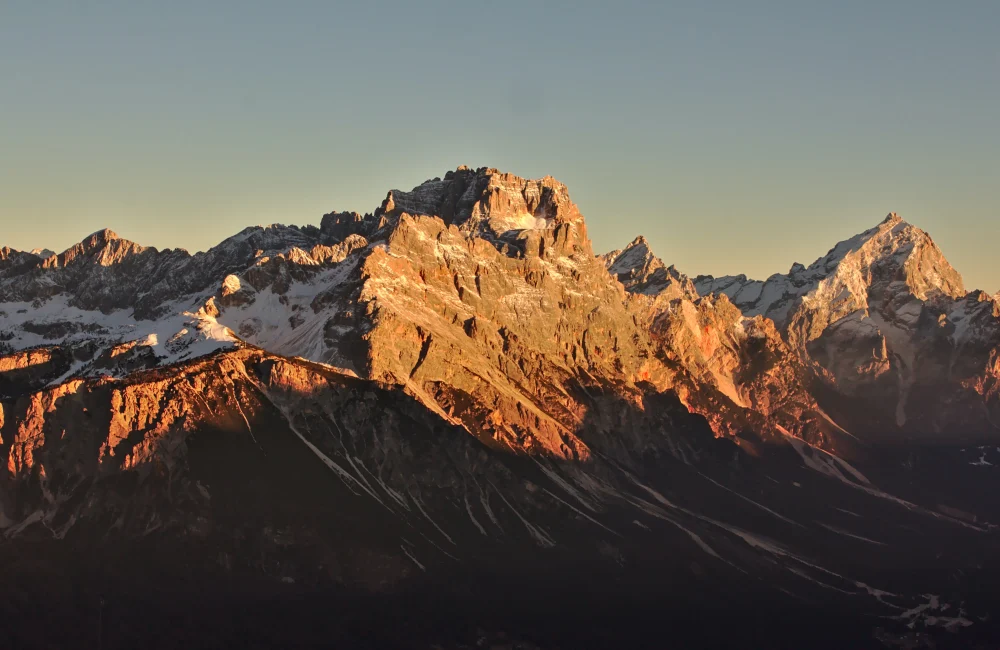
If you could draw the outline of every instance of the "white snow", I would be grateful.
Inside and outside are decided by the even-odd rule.
[[[236,340],[228,330],[210,317],[195,314],[190,311],[198,301],[198,297],[180,300],[167,305],[168,315],[155,320],[136,320],[130,310],[119,310],[106,314],[99,311],[84,310],[69,305],[65,296],[56,296],[37,306],[27,303],[0,303],[0,313],[6,314],[0,321],[0,327],[12,337],[7,342],[16,352],[55,345],[72,345],[94,342],[98,348],[93,359],[114,348],[148,348],[158,357],[160,365],[167,365],[197,358],[234,345]],[[74,376],[90,374],[91,360],[76,361],[74,366],[54,383],[60,383]],[[45,328],[54,326],[76,329],[67,335],[51,338],[25,329]]]
[[[229,307],[222,310],[219,320],[249,344],[282,356],[297,357],[320,363],[327,363],[334,361],[325,341],[327,323],[336,311],[336,307],[327,308],[317,313],[312,310],[312,303],[319,294],[338,285],[347,278],[356,262],[345,262],[321,272],[307,282],[293,282],[284,294],[276,294],[268,288],[256,293],[251,303],[237,307]],[[298,324],[292,328],[289,318],[296,318]]]

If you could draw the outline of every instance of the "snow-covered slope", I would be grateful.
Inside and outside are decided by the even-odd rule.
[[[270,259],[292,257],[308,276],[310,265],[321,265],[311,255],[330,263],[333,257],[318,228],[275,226],[248,228],[204,253],[192,255],[182,250],[155,250],[121,238],[109,230],[97,232],[60,254],[46,257],[6,250],[0,257],[0,352],[13,352],[47,346],[68,346],[76,350],[76,360],[69,372],[82,375],[123,373],[137,368],[134,356],[142,357],[138,368],[175,363],[233,346],[238,339],[214,318],[219,313],[209,308],[216,294],[225,294],[223,284],[228,275],[267,267]],[[129,363],[120,371],[114,370],[125,358],[121,358],[123,346],[129,349]],[[291,275],[279,272],[274,282],[280,283]],[[289,313],[281,319],[287,325]]]

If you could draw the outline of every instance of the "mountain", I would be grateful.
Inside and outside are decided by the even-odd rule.
[[[653,253],[647,240],[640,235],[624,249],[613,251],[600,257],[608,270],[630,292],[648,295],[665,295],[669,297],[684,297],[694,299],[698,294],[689,278],[678,271],[673,266],[668,267]]]
[[[641,236],[621,251],[595,256],[583,217],[560,182],[462,167],[407,191],[392,190],[373,213],[330,212],[315,226],[250,227],[203,253],[147,248],[102,230],[56,256],[0,250],[0,514],[0,611],[10,647],[290,646],[379,647],[737,647],[755,633],[773,647],[968,646],[996,635],[997,433],[990,424],[996,396],[998,309],[983,293],[968,293],[927,235],[895,218],[837,247],[816,264],[758,284],[743,278],[690,278],[657,258]],[[906,387],[905,422],[885,421]]]
[[[646,240],[639,237],[624,249],[607,254],[601,258],[610,273],[618,279],[629,293],[629,303],[646,316],[644,327],[659,351],[658,356],[678,371],[671,385],[689,409],[707,418],[718,435],[734,437],[748,430],[765,437],[791,435],[832,451],[840,430],[819,407],[808,389],[808,373],[771,321],[760,316],[747,317],[723,294],[700,297],[692,280],[672,267],[668,267],[652,253]]]
[[[807,268],[797,264],[787,275],[776,275],[763,282],[749,280],[744,276],[717,278],[702,276],[694,281],[699,293],[724,293],[747,315],[763,315],[773,320],[816,377],[817,392],[826,394],[830,410],[854,432],[883,437],[892,432],[903,438],[955,436],[957,431],[991,437],[1000,423],[1000,404],[997,400],[997,353],[1000,340],[998,301],[981,291],[966,292],[960,275],[952,268],[930,236],[891,213],[880,225],[840,244]]]

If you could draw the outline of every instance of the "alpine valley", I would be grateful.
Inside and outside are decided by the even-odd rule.
[[[144,247],[104,230],[61,253],[0,249],[0,646],[12,648],[330,647],[335,648],[984,648],[1000,637],[1000,300],[967,288],[928,234],[894,214],[809,264],[769,278],[688,276],[657,258],[641,236],[622,250],[596,256],[582,215],[561,182],[462,167],[406,192],[391,190],[374,214],[329,213],[318,226],[250,227],[201,254]]]

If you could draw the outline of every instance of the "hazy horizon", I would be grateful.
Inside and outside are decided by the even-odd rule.
[[[689,275],[742,273],[761,279],[822,256],[834,244],[876,224],[891,210],[931,234],[971,289],[1000,290],[999,156],[1000,72],[1000,5],[981,1],[957,8],[925,2],[845,3],[823,8],[771,1],[768,11],[731,2],[727,8],[621,5],[606,7],[509,2],[499,9],[446,3],[418,6],[397,2],[351,7],[306,2],[294,11],[255,3],[148,5],[111,3],[95,8],[57,2],[0,8],[0,65],[7,92],[0,129],[2,247],[63,249],[102,227],[150,247],[204,250],[249,225],[272,223],[316,224],[327,211],[372,211],[390,189],[407,190],[460,164],[494,167],[526,177],[553,176],[566,184],[585,217],[597,252],[620,248],[641,233],[661,258]]]

